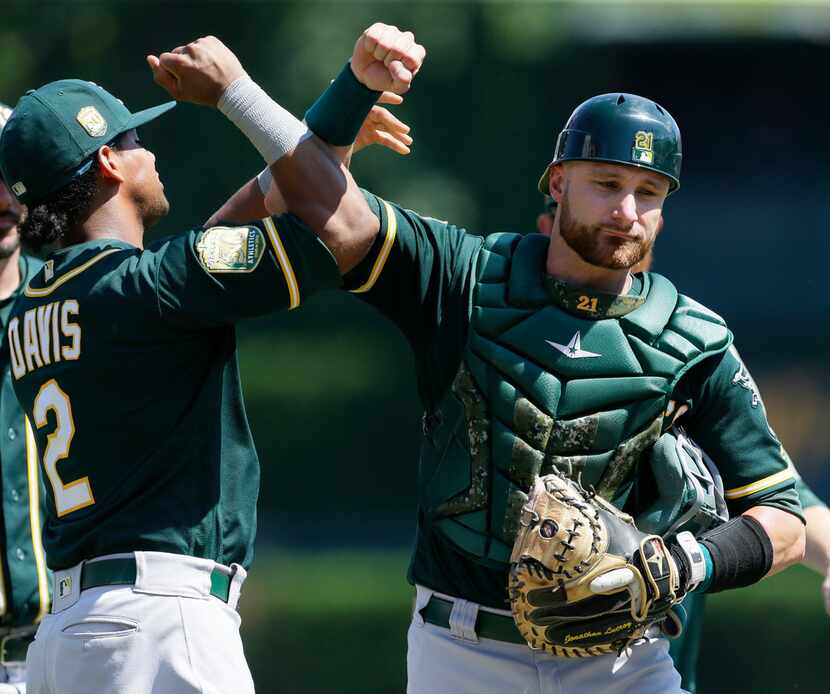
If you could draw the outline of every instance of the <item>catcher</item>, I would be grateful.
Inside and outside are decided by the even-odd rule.
[[[666,460],[652,454],[651,471],[661,482],[660,495],[664,509],[672,509],[676,503],[696,497],[702,507],[716,511],[717,519],[710,513],[711,521],[695,528],[701,532],[711,525],[728,520],[721,479],[713,461],[689,439],[684,435],[676,439],[675,446],[678,455],[672,456],[672,446],[659,446],[654,450],[670,456]],[[806,551],[802,564],[818,572],[824,579],[821,590],[825,610],[830,614],[830,510],[796,471],[796,488],[806,521]],[[681,634],[672,640],[669,651],[676,668],[681,675],[683,688],[694,694],[697,690],[697,664],[703,633],[705,593],[697,591],[684,598],[681,615],[685,615],[685,623]],[[672,527],[670,511],[658,516],[653,513],[662,506],[657,502],[650,511],[638,516],[636,523],[640,529],[666,535]],[[545,194],[543,212],[538,215],[536,225],[539,233],[549,236],[552,230],[556,212],[556,202]],[[652,269],[653,254],[651,250],[632,271],[644,272]]]
[[[674,631],[673,609],[688,594],[746,586],[803,559],[804,527],[792,471],[768,422],[753,380],[731,345],[734,338],[720,317],[682,294],[662,275],[632,271],[653,246],[667,196],[679,188],[681,149],[679,128],[664,107],[639,96],[618,93],[593,97],[577,108],[562,131],[539,186],[559,203],[550,237],[496,234],[483,238],[366,193],[380,230],[364,259],[344,277],[344,285],[396,323],[412,345],[424,411],[419,481],[418,527],[409,578],[418,591],[408,640],[409,693],[537,691],[682,692],[662,631]],[[651,457],[683,454],[679,424],[717,461],[732,518],[712,529],[695,529],[693,521],[717,520],[718,504],[697,503],[684,496],[662,499],[659,484],[672,468],[659,464],[652,475]],[[356,108],[346,73],[335,81],[325,114],[309,113],[308,124],[324,141],[343,145],[335,126]],[[632,518],[666,522],[676,535],[656,533]]]
[[[498,234],[483,238],[364,193],[371,216],[356,208],[347,228],[366,245],[352,244],[342,284],[394,321],[412,344],[424,409],[417,536],[409,577],[417,589],[408,652],[409,693],[601,691],[607,693],[683,691],[659,630],[682,597],[690,591],[722,590],[750,584],[803,558],[805,529],[791,470],[766,419],[754,382],[730,345],[733,337],[720,317],[680,293],[659,274],[630,272],[649,252],[661,223],[665,198],[679,186],[681,153],[679,128],[666,110],[652,101],[627,93],[597,96],[578,107],[564,129],[540,184],[559,204],[551,236]],[[688,512],[686,503],[651,509],[661,496],[645,482],[646,460],[678,423],[717,461],[734,518],[712,530],[678,532],[676,541],[637,528],[625,510],[633,504],[659,518]],[[362,121],[379,95],[366,89],[357,77],[382,56],[392,70],[399,47],[412,44],[412,35],[377,23],[360,38],[351,62],[306,115],[307,126],[330,146],[349,146],[355,135],[343,125]],[[302,207],[304,191],[277,167],[270,167],[282,196],[269,196],[263,204]],[[253,195],[271,187],[251,181],[245,189]],[[350,191],[351,174],[338,171]]]

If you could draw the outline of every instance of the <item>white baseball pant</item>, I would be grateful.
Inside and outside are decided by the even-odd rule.
[[[213,561],[157,552],[135,552],[136,561],[141,567],[134,585],[101,586],[80,591],[80,567],[54,573],[53,613],[44,618],[28,651],[28,694],[187,694],[253,694],[254,688],[239,634],[240,618],[235,609],[246,572],[239,566],[231,582],[230,600],[226,603],[210,594],[210,574],[217,565]]]
[[[407,672],[408,676],[407,694],[594,694],[689,694],[681,689],[681,680],[668,653],[668,642],[663,637],[644,640],[630,647],[627,658],[611,655],[582,658],[564,658],[534,651],[523,645],[477,637],[474,630],[477,611],[484,610],[509,617],[510,611],[494,610],[471,603],[464,604],[464,609],[459,611],[458,622],[453,624],[454,615],[449,618],[452,630],[424,622],[420,613],[433,595],[455,602],[454,598],[417,586],[416,601],[408,634]]]

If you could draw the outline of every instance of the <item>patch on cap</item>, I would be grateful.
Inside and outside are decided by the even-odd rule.
[[[632,161],[645,164],[653,164],[654,159],[653,144],[653,132],[637,131],[634,137],[634,146],[632,150]]]
[[[104,118],[94,106],[86,106],[78,112],[76,119],[88,134],[92,137],[100,137],[106,134],[108,126],[107,122]]]
[[[256,227],[234,227],[216,226],[206,230],[196,244],[196,248],[200,261],[207,271],[211,273],[249,273],[254,271],[258,265],[263,255],[265,247],[265,241],[262,231]]]
[[[13,193],[18,197],[19,197],[26,193],[27,189],[23,182],[17,181],[19,182],[14,183],[11,188]]]

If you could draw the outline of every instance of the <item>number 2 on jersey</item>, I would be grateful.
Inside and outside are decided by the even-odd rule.
[[[75,433],[75,428],[70,399],[54,379],[49,379],[40,389],[35,399],[33,412],[36,426],[39,430],[48,424],[47,414],[51,410],[55,413],[56,429],[47,436],[47,442],[43,457],[43,464],[53,492],[57,514],[60,517],[95,503],[88,477],[83,477],[77,480],[64,484],[57,470],[58,462],[68,457],[71,443]]]

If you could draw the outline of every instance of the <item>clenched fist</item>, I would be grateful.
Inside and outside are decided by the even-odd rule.
[[[396,27],[380,23],[376,23],[369,27],[358,39],[355,45],[351,60],[351,68],[356,78],[368,88],[377,91],[389,91],[399,94],[404,94],[409,90],[412,80],[420,69],[426,54],[424,47],[416,43],[412,32],[402,32]]]
[[[237,78],[246,76],[246,72],[233,52],[214,36],[207,36],[158,56],[148,55],[146,59],[152,71],[155,82],[165,89],[176,100],[215,107],[224,90]]]

